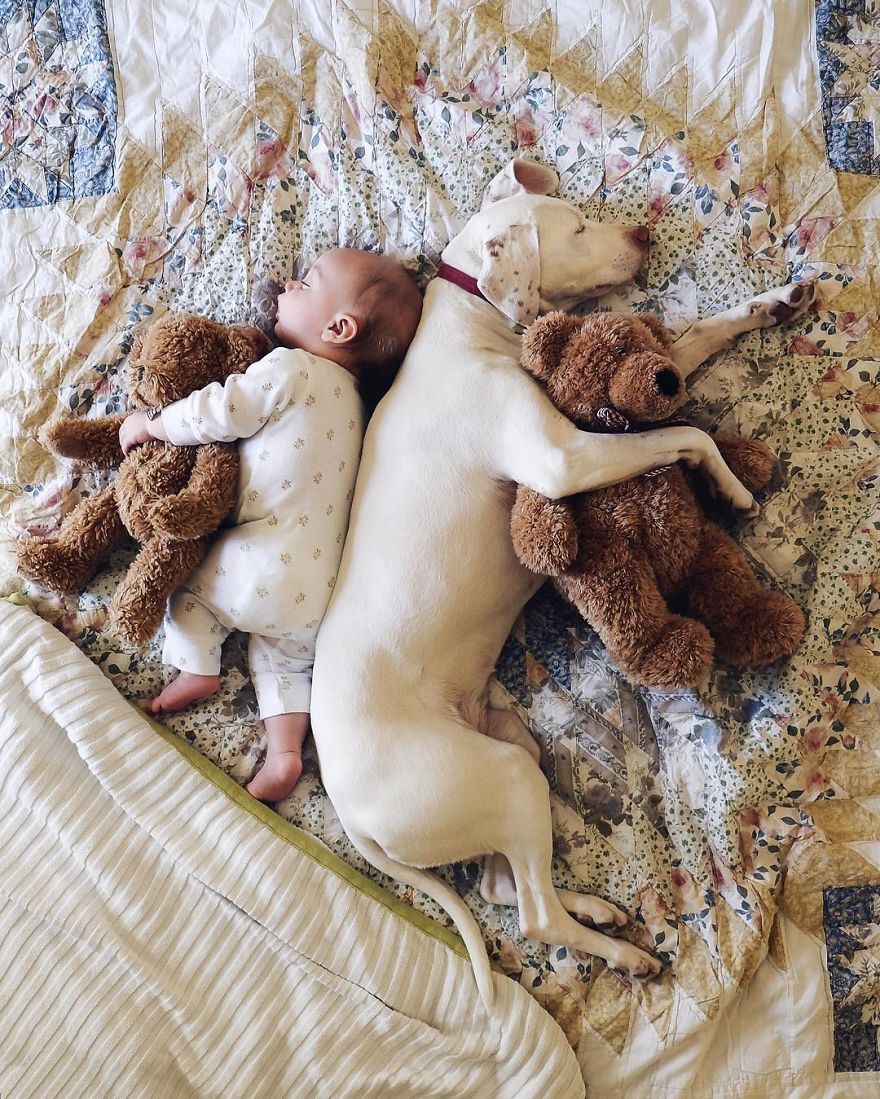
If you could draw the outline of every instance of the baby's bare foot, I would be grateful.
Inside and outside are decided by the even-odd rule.
[[[290,794],[300,777],[302,770],[302,760],[299,751],[291,750],[268,754],[264,764],[255,777],[245,788],[256,800],[275,802],[282,800]]]
[[[182,672],[153,699],[138,699],[138,705],[144,710],[153,714],[170,713],[180,711],[194,702],[211,696],[219,689],[220,681],[219,676],[201,675],[186,672]]]

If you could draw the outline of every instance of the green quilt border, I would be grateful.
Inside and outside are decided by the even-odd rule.
[[[448,947],[465,959],[469,957],[463,942],[455,932],[442,926],[430,917],[417,911],[357,870],[350,866],[304,830],[286,820],[247,793],[234,779],[200,753],[190,744],[138,709],[137,714],[145,720],[165,742],[173,747],[204,777],[224,795],[270,830],[279,838],[342,879],[360,892]],[[18,592],[4,597],[7,602],[33,610],[26,598]]]
[[[277,836],[372,899],[378,901],[394,913],[446,945],[465,958],[469,957],[463,942],[455,932],[443,927],[430,917],[419,912],[348,864],[304,830],[286,820],[263,803],[253,798],[230,776],[201,754],[193,746],[138,709],[138,712],[165,741],[173,747],[223,794],[269,829]]]

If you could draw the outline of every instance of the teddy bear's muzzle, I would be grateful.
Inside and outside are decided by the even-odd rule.
[[[681,385],[681,381],[676,372],[670,369],[662,369],[655,374],[654,383],[657,389],[662,395],[670,397],[676,396],[679,392]]]
[[[642,422],[652,422],[666,419],[674,415],[685,401],[686,393],[682,377],[669,358],[652,352],[638,352],[625,358],[613,375],[608,386],[608,404],[630,420]]]

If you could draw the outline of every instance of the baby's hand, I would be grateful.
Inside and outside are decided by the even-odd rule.
[[[145,412],[136,412],[127,416],[121,425],[119,432],[119,441],[124,454],[128,456],[128,452],[140,444],[154,440],[154,436],[150,429],[150,423]]]

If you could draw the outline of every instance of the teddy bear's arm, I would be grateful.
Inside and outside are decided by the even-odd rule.
[[[564,501],[553,501],[525,486],[519,485],[511,514],[511,538],[517,557],[524,566],[538,575],[556,576],[567,570],[578,556],[578,531],[570,505]]]
[[[60,419],[44,426],[39,433],[39,440],[46,449],[57,456],[75,460],[85,466],[101,469],[118,468],[124,457],[119,441],[119,429],[126,416],[122,414],[92,420],[80,418]]]
[[[722,457],[733,473],[746,487],[751,493],[764,488],[770,482],[776,462],[776,456],[762,440],[728,436],[715,436],[714,440]]]
[[[151,509],[150,520],[156,530],[173,539],[195,539],[214,532],[230,512],[236,499],[239,468],[238,448],[230,444],[206,444],[199,447],[188,485],[177,494],[164,497],[156,502]]]

